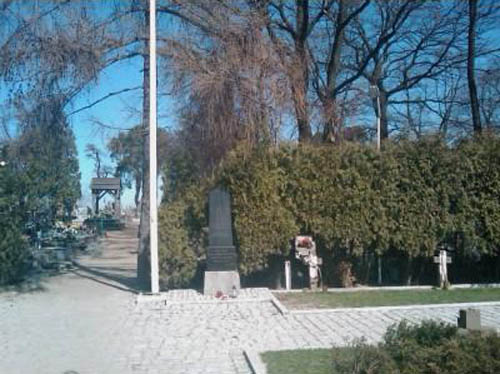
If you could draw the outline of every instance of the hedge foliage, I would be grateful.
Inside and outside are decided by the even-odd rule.
[[[348,348],[337,348],[333,349],[332,373],[368,373],[377,374],[396,373],[401,374],[424,373],[461,373],[465,374],[488,373],[500,373],[500,337],[495,334],[482,334],[478,332],[472,332],[465,334],[459,334],[456,327],[442,323],[431,321],[424,321],[419,325],[411,325],[404,321],[397,325],[391,326],[386,333],[383,342],[377,346],[369,345],[362,341],[357,341]]]
[[[9,284],[20,280],[26,270],[30,254],[20,229],[21,223],[20,216],[16,192],[17,187],[15,179],[8,167],[0,167],[0,285]]]
[[[199,262],[205,254],[205,233],[203,229],[206,221],[204,202],[202,193],[204,189],[193,186],[187,189],[183,194],[173,201],[167,204],[163,204],[158,214],[159,226],[159,265],[161,272],[161,278],[162,286],[170,288],[187,286],[194,276]]]
[[[447,145],[437,138],[428,138],[415,142],[387,143],[380,154],[370,146],[355,144],[345,144],[341,146],[304,146],[286,145],[279,148],[262,148],[250,153],[238,149],[231,153],[213,175],[201,181],[187,183],[184,187],[176,180],[176,197],[165,202],[161,208],[160,219],[162,247],[162,275],[172,287],[187,283],[193,276],[198,262],[204,258],[207,217],[206,195],[211,187],[222,184],[232,195],[233,220],[240,260],[240,271],[245,275],[267,268],[273,255],[287,256],[290,249],[289,239],[300,233],[313,235],[326,262],[325,266],[347,258],[355,258],[368,253],[384,254],[398,253],[409,258],[432,256],[438,245],[446,245],[457,250],[460,255],[498,255],[500,246],[500,138],[490,137],[482,139],[469,140],[453,146]]]

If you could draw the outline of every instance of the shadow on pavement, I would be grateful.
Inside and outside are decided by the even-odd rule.
[[[134,293],[138,293],[143,290],[139,286],[135,276],[126,275],[122,275],[118,273],[130,273],[130,270],[118,267],[91,267],[80,264],[74,260],[73,263],[76,269],[71,271],[74,274],[81,277],[92,280],[99,283],[125,292]]]

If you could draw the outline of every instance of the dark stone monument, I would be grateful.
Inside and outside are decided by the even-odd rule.
[[[207,256],[207,271],[232,271],[237,269],[235,246],[233,244],[233,240],[231,218],[230,197],[229,193],[217,187],[209,193],[209,244]]]
[[[230,194],[226,191],[220,188],[216,188],[209,192],[209,245],[207,255],[207,270],[205,273],[204,294],[216,295],[219,292],[226,295],[233,295],[240,287],[240,282],[239,275],[237,271],[237,257],[233,239],[231,217]]]

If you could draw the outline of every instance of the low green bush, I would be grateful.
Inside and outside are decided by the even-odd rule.
[[[452,325],[430,321],[425,321],[418,325],[411,325],[404,321],[389,328],[382,343],[377,346],[371,346],[362,341],[356,341],[348,348],[335,348],[333,352],[332,373],[366,373],[378,374],[389,373],[410,374],[421,373],[440,374],[455,373],[470,374],[485,373],[492,374],[500,372],[500,337],[494,334],[483,335],[478,332],[469,332],[465,334],[458,334],[458,329]]]
[[[0,285],[4,285],[14,283],[21,280],[29,266],[30,254],[25,241],[16,225],[0,220]]]
[[[335,348],[332,352],[332,374],[380,374],[397,373],[397,368],[395,363],[386,351],[375,346],[367,344],[365,340],[361,339],[353,342],[349,347],[343,348]]]

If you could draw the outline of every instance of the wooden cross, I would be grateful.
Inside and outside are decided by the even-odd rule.
[[[447,264],[451,263],[452,261],[451,257],[448,257],[447,252],[448,251],[441,249],[443,250],[440,250],[439,256],[434,256],[434,263],[437,263],[439,267],[439,278],[440,288],[445,288],[446,284],[448,284]]]

